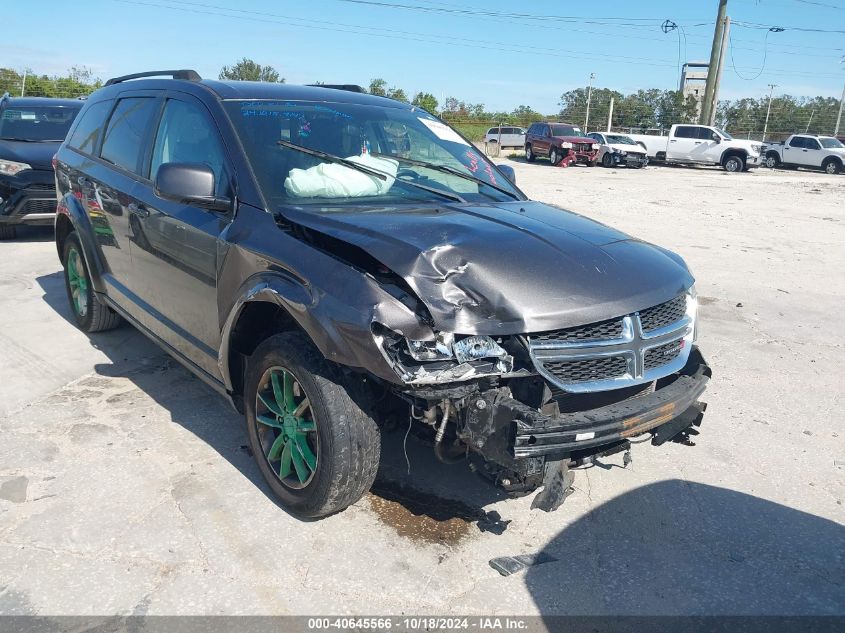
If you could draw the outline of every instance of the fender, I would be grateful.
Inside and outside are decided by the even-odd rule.
[[[55,230],[57,251],[61,262],[63,257],[63,242],[59,243],[59,227],[63,219],[70,221],[72,228],[77,234],[83,250],[82,254],[85,260],[95,292],[106,293],[106,288],[102,277],[105,267],[93,237],[94,231],[89,218],[83,207],[82,203],[71,193],[67,193],[58,202],[56,219],[54,224]]]
[[[748,156],[748,152],[744,149],[740,148],[726,148],[722,153],[719,160],[719,165],[722,165],[728,155],[739,155],[744,159],[742,160],[747,160]]]

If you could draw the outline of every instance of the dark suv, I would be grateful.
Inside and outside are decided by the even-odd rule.
[[[51,160],[82,106],[82,102],[78,100],[27,97],[23,98],[12,98],[7,95],[0,98],[0,239],[12,239],[16,233],[16,226],[20,224],[52,225],[55,219],[56,205],[55,181]]]
[[[552,165],[568,166],[574,163],[582,163],[591,167],[596,164],[600,145],[593,139],[585,136],[579,127],[568,123],[548,122],[537,122],[530,126],[525,138],[525,156],[527,161],[532,162],[538,157],[548,157]]]
[[[697,304],[691,274],[679,256],[572,213],[527,199],[513,184],[513,169],[495,166],[457,132],[423,110],[390,99],[332,88],[243,82],[203,81],[192,71],[168,71],[172,79],[116,78],[90,97],[57,157],[59,201],[55,235],[76,320],[85,332],[105,331],[125,318],[231,401],[246,417],[250,445],[263,476],[284,505],[301,516],[323,516],[351,505],[371,486],[379,464],[381,430],[398,422],[427,439],[442,462],[464,461],[509,493],[525,493],[544,485],[534,504],[546,510],[559,506],[569,489],[572,465],[628,448],[630,438],[651,432],[655,443],[686,437],[701,420],[704,405],[697,402],[711,372],[695,345]]]

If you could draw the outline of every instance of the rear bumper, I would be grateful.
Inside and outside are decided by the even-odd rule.
[[[0,176],[0,223],[9,224],[27,224],[50,225],[54,222],[57,203],[54,176],[52,171],[40,170],[27,170],[14,177]]]
[[[505,398],[494,404],[494,427],[510,426],[510,454],[517,459],[540,457],[563,459],[575,453],[581,456],[603,452],[603,447],[649,432],[655,433],[655,443],[662,443],[686,428],[700,424],[705,406],[697,401],[705,389],[713,373],[696,347],[691,353],[687,365],[677,374],[658,382],[658,387],[652,394],[634,398],[615,404],[587,411],[549,416],[541,413],[511,398]]]

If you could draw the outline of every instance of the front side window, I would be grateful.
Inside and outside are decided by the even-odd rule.
[[[733,140],[733,137],[725,131],[721,129],[717,128],[716,127],[716,132],[722,136],[725,140]],[[710,134],[705,138],[711,138]]]
[[[354,104],[295,101],[262,100],[258,101],[229,101],[225,104],[268,204],[324,204],[326,200],[349,201],[382,205],[425,200],[503,201],[523,198],[479,151],[438,119],[419,109]]]
[[[820,149],[820,147],[819,143],[816,139],[812,139],[809,138],[805,139],[805,147],[808,149],[816,150]]]
[[[68,146],[88,154],[92,154],[96,152],[106,119],[113,105],[112,99],[91,104],[86,109],[68,140]]]
[[[151,125],[158,103],[157,99],[150,97],[133,97],[121,99],[115,108],[109,121],[104,138],[101,153],[101,158],[127,170],[139,174],[141,173],[140,165],[147,131]]]
[[[228,184],[224,171],[225,167],[225,156],[217,130],[211,123],[207,115],[196,105],[178,100],[167,100],[160,123],[153,150],[149,177],[154,180],[159,168],[163,163],[195,163],[204,164],[211,168],[215,176],[216,196],[226,196]]]
[[[0,140],[12,140],[32,142],[63,141],[82,105],[76,107],[70,106],[18,106],[12,104],[2,109],[0,116]]]

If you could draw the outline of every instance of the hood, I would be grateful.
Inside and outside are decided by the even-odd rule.
[[[632,153],[646,154],[646,150],[642,146],[638,144],[632,145],[614,143],[612,144],[607,144],[607,146],[614,151]]]
[[[0,158],[28,164],[34,169],[41,169],[52,170],[52,159],[62,142],[28,142],[0,140]]]
[[[559,141],[564,141],[574,143],[587,143],[592,144],[597,142],[596,140],[588,137],[568,136],[553,136],[552,139]]]
[[[732,140],[724,140],[722,144],[730,144],[732,147],[743,148],[752,153],[759,153],[754,151],[753,146],[759,147],[761,152],[764,145],[761,141],[757,141],[744,139],[734,139]]]
[[[295,222],[361,248],[404,279],[430,311],[437,330],[465,334],[511,334],[537,332],[584,324],[634,312],[670,300],[694,282],[681,257],[577,214],[537,202],[517,201],[486,205],[445,205],[436,207],[356,209],[323,209],[320,213],[299,207],[284,209],[284,216]]]

